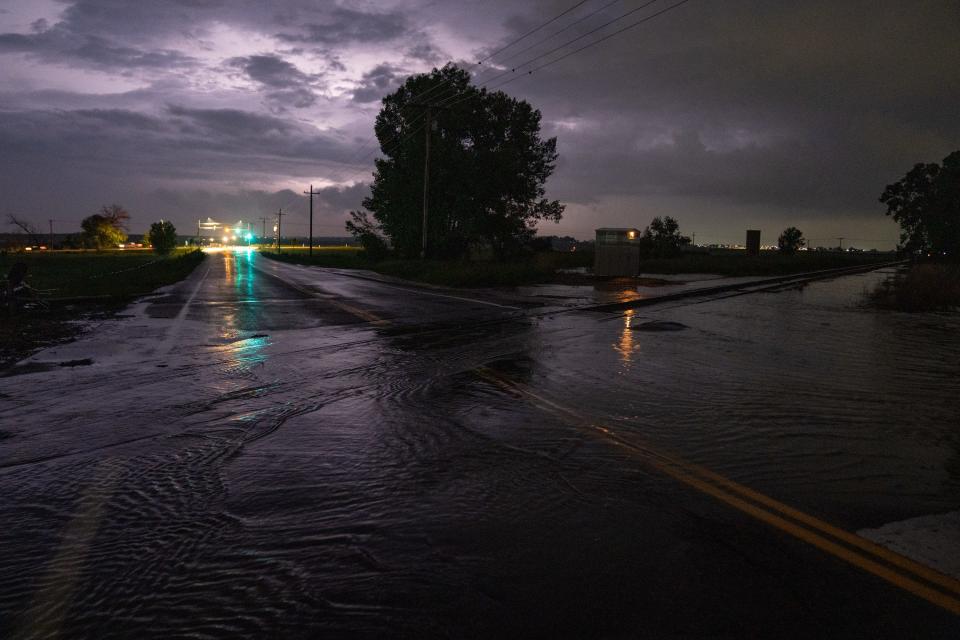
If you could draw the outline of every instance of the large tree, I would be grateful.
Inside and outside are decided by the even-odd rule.
[[[129,213],[120,205],[114,204],[112,205],[104,205],[98,213],[87,217],[81,223],[86,242],[90,245],[98,249],[113,247],[126,241],[127,236],[123,228],[129,218]]]
[[[639,244],[642,257],[647,258],[665,258],[674,257],[680,254],[683,247],[691,242],[690,238],[681,234],[679,230],[679,222],[668,215],[663,218],[656,216],[644,230],[639,240]]]
[[[802,231],[795,227],[791,226],[785,229],[778,238],[778,247],[781,252],[785,254],[793,254],[806,244]]]
[[[176,230],[172,222],[168,221],[160,220],[161,221],[152,223],[149,231],[145,236],[144,240],[148,241],[156,253],[163,255],[170,253],[176,246]]]
[[[935,163],[917,163],[905,176],[895,183],[887,186],[879,201],[887,205],[887,212],[901,227],[901,250],[930,252],[956,259],[960,253],[960,151],[956,151],[945,157],[941,166]]]
[[[527,102],[471,85],[468,72],[451,65],[428,73],[409,77],[397,91],[385,97],[374,127],[384,157],[377,160],[371,195],[362,202],[398,253],[410,257],[421,254],[426,136],[429,126],[430,144],[427,239],[428,255],[436,257],[462,256],[471,245],[487,246],[500,256],[512,252],[533,236],[538,220],[560,220],[564,207],[558,202],[545,199],[545,182],[553,171],[557,157],[555,138],[544,140],[540,137],[541,114]],[[364,212],[356,212],[348,229],[361,236],[371,229]],[[432,124],[427,122],[427,104],[430,108]]]

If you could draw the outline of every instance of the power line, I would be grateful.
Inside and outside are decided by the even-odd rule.
[[[674,4],[634,22],[626,26],[552,60],[527,71],[526,74],[516,75],[491,87],[487,86],[488,90],[495,90],[509,83],[552,65],[575,54],[658,17],[689,2],[691,0],[681,0]],[[609,25],[639,9],[638,8],[587,33],[571,40],[543,54],[537,56],[519,65],[515,69],[525,66],[563,48],[568,45]],[[453,102],[446,103],[445,106],[451,107],[471,97],[468,95]],[[513,71],[499,75],[486,83],[488,85],[496,79],[513,72]],[[658,0],[653,0],[639,8],[647,7]]]
[[[626,26],[601,38],[551,61],[528,71],[529,74],[556,63],[564,59],[631,29],[685,4],[691,0],[681,0],[674,4]]]
[[[602,24],[601,25],[546,52],[538,55],[486,81],[485,84],[490,84],[505,76],[509,75],[516,72],[516,70],[536,61],[588,36],[609,26],[637,12],[642,10],[659,1],[660,0],[648,0],[647,2],[631,10],[624,13],[617,17]]]
[[[581,1],[537,27],[527,32],[523,35],[512,41],[503,47],[483,58],[477,64],[479,65],[497,55],[527,37],[547,26],[555,21],[586,3],[588,0],[581,0]]]
[[[490,54],[480,61],[471,66],[476,67],[529,36],[561,18],[590,0],[581,0],[580,2],[565,10],[496,51]],[[431,87],[411,98],[408,103],[401,108],[401,112],[413,103],[420,101],[442,87],[449,85],[449,79],[442,78]],[[379,142],[374,133],[361,147],[360,154],[352,163],[365,159],[370,153],[375,152]],[[437,105],[457,96],[459,92],[455,91],[452,95],[443,98]],[[342,174],[334,178],[330,180],[340,182],[343,178]],[[362,152],[371,142],[376,142],[368,151]],[[386,143],[392,142],[396,137],[389,139]]]
[[[618,4],[622,0],[611,0],[611,1],[552,34],[512,54],[499,64],[503,64],[517,57],[521,54],[542,44],[590,18],[615,4]]]

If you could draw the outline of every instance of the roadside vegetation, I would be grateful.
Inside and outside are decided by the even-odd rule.
[[[40,304],[5,306],[0,310],[0,370],[33,351],[70,338],[82,330],[76,321],[109,316],[121,309],[134,297],[152,292],[158,287],[174,283],[188,276],[204,258],[202,252],[181,250],[162,257],[142,251],[114,251],[0,252],[0,274],[6,276],[15,263],[25,263],[28,267],[26,282],[37,294]]]
[[[785,253],[777,251],[763,251],[757,256],[750,256],[741,250],[716,250],[709,253],[686,253],[675,258],[642,260],[640,268],[641,273],[666,274],[703,273],[735,277],[740,276],[776,276],[888,262],[896,259],[894,252],[798,251],[794,253]]]
[[[27,283],[35,289],[46,292],[42,297],[53,302],[64,299],[93,298],[110,298],[125,299],[148,293],[159,287],[179,281],[188,275],[204,259],[200,250],[179,250],[162,257],[152,252],[140,250],[96,251],[21,252],[0,254],[0,272],[6,274],[15,262],[25,262],[28,268]]]
[[[911,255],[917,260],[910,268],[883,282],[867,296],[869,301],[878,307],[910,312],[960,310],[960,151],[955,151],[943,159],[942,163],[918,163],[898,181],[887,186],[878,200],[887,206],[887,214],[901,226],[900,250]]]
[[[413,259],[387,258],[379,260],[372,259],[365,249],[357,248],[314,248],[313,257],[309,256],[307,250],[299,248],[289,249],[284,248],[278,255],[275,250],[262,252],[263,256],[285,262],[335,268],[369,270],[385,275],[429,284],[452,287],[483,287],[516,286],[551,282],[576,280],[576,274],[558,274],[557,269],[574,269],[593,265],[593,253],[589,251],[571,252],[543,251],[505,261],[483,260],[469,261],[463,260]]]
[[[507,261],[450,261],[388,258],[381,260],[371,260],[361,248],[314,249],[313,258],[302,248],[284,249],[279,255],[274,250],[262,252],[264,256],[285,262],[343,269],[365,269],[386,275],[429,284],[453,287],[484,287],[515,286],[550,283],[580,285],[590,285],[600,280],[589,275],[594,255],[590,250],[573,252],[541,251]],[[729,276],[771,276],[888,262],[896,259],[893,253],[841,252],[822,252],[804,251],[789,255],[767,250],[756,257],[747,256],[744,251],[728,250],[721,253],[686,253],[670,258],[652,258],[641,261],[641,274],[696,274],[708,273]]]
[[[947,311],[960,309],[960,264],[950,264],[920,263],[913,265],[904,271],[880,283],[873,291],[868,293],[868,299],[875,307],[908,312]]]

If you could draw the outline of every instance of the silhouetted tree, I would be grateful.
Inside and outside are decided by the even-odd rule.
[[[793,254],[806,244],[801,231],[797,227],[789,226],[780,235],[778,239],[778,246],[781,252],[788,254]]]
[[[901,226],[900,249],[910,251],[928,251],[946,255],[956,261],[960,252],[960,151],[955,151],[943,159],[943,165],[918,163],[899,181],[886,187],[879,200],[887,206],[887,213]]]
[[[129,213],[120,205],[114,204],[108,206],[104,204],[99,213],[87,217],[81,223],[85,238],[88,244],[98,249],[109,247],[125,242],[127,236],[122,226],[129,220]]]
[[[11,213],[12,214],[8,214],[8,223],[19,228],[30,237],[31,244],[37,245],[42,244],[39,239],[39,233],[35,225],[26,220]]]
[[[429,188],[428,251],[434,257],[453,257],[463,255],[472,243],[487,244],[499,255],[509,254],[532,236],[538,220],[560,220],[564,207],[559,202],[544,199],[546,181],[553,171],[557,157],[555,137],[544,141],[540,136],[541,113],[526,102],[471,85],[469,73],[450,64],[433,72],[409,77],[397,91],[385,97],[374,128],[384,157],[377,160],[371,195],[363,201],[363,207],[372,213],[378,229],[366,228],[365,233],[382,231],[400,255],[417,256],[421,249],[425,131],[425,103],[441,103],[448,97],[446,108],[432,109]]]
[[[157,254],[164,255],[170,253],[176,246],[176,230],[173,224],[169,221],[161,221],[152,223],[148,234],[144,237],[145,242],[149,242]]]
[[[638,241],[642,257],[659,258],[675,257],[680,254],[682,247],[690,243],[690,238],[679,233],[679,223],[669,215],[663,218],[658,217],[653,218],[650,224],[646,227]]]
[[[389,247],[383,237],[377,232],[376,227],[369,219],[365,211],[350,211],[351,220],[347,221],[346,228],[360,243],[364,250],[364,257],[374,261],[383,260],[389,253]]]

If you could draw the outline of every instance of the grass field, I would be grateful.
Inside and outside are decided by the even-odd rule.
[[[893,253],[839,252],[826,252],[804,251],[791,255],[782,254],[776,251],[764,251],[758,256],[749,256],[743,251],[732,250],[720,253],[686,253],[677,258],[641,261],[641,273],[668,274],[709,273],[727,276],[773,276],[871,264],[891,261],[897,259]]]
[[[375,262],[365,259],[362,249],[315,249],[312,258],[305,249],[296,248],[262,253],[267,257],[285,262],[346,269],[366,269],[387,275],[420,282],[453,287],[476,287],[515,286],[556,281],[556,269],[592,265],[592,254],[551,252],[538,253],[526,259],[508,262],[486,261],[454,261],[389,259]]]
[[[592,268],[593,252],[542,252],[525,259],[507,262],[485,261],[387,260],[375,262],[365,259],[361,248],[314,249],[312,258],[301,248],[285,248],[279,255],[274,252],[263,252],[267,257],[293,263],[348,269],[366,269],[409,280],[454,287],[514,286],[543,283],[591,284],[592,278],[558,273],[557,269]],[[775,276],[892,261],[896,257],[890,253],[800,252],[791,256],[769,251],[753,258],[741,250],[707,254],[686,253],[676,258],[641,261],[641,272],[647,274],[713,273],[728,276]]]
[[[869,301],[876,307],[909,312],[946,311],[960,309],[960,264],[949,264],[922,263],[912,265],[905,271],[881,283],[868,296]]]
[[[47,297],[54,299],[110,296],[116,298],[125,298],[151,292],[158,287],[178,281],[187,276],[203,258],[202,252],[181,250],[165,257],[160,257],[150,251],[76,251],[13,253],[0,254],[0,271],[4,276],[15,262],[25,262],[28,266],[27,282],[36,289],[50,291]]]
[[[111,315],[124,306],[131,298],[185,278],[204,258],[201,251],[179,251],[162,259],[149,251],[59,252],[0,253],[0,273],[5,277],[12,265],[21,261],[28,264],[27,282],[34,288],[47,291],[41,298],[50,302],[49,310],[36,309],[18,310],[0,309],[0,370],[38,349],[66,340],[80,332],[82,328],[74,321]]]

